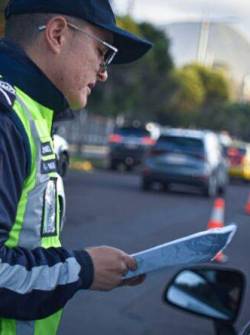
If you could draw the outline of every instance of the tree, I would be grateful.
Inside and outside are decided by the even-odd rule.
[[[175,91],[170,100],[169,105],[173,110],[178,111],[182,111],[185,113],[197,112],[199,110],[203,103],[205,95],[205,90],[202,83],[200,76],[191,68],[184,68],[180,69],[177,69],[173,71],[172,77],[176,87]]]
[[[230,100],[230,86],[228,81],[225,77],[222,71],[218,69],[214,69],[200,64],[193,63],[184,67],[186,69],[191,69],[196,72],[198,76],[199,76],[205,91],[205,95],[203,105],[206,108],[214,104],[222,103],[226,102]]]
[[[214,122],[214,119],[209,119],[207,116],[211,114],[210,112],[215,110],[222,109],[222,106],[230,101],[230,92],[228,80],[226,79],[221,71],[217,69],[212,69],[199,64],[192,64],[186,65],[180,69],[174,69],[172,72],[172,84],[173,88],[172,95],[167,102],[165,117],[170,125],[179,126],[198,126],[208,127],[209,124]],[[173,113],[175,117],[168,117]]]
[[[207,128],[218,131],[227,130],[232,136],[240,138],[244,140],[250,141],[250,103],[243,103],[235,102],[233,103],[229,102],[224,104],[219,105],[215,105],[204,115],[200,121],[200,127]]]
[[[118,18],[119,25],[126,29],[143,36],[154,43],[153,49],[141,59],[133,64],[116,66],[114,65],[110,70],[110,77],[108,82],[104,85],[99,87],[90,100],[89,109],[94,112],[100,114],[116,116],[122,114],[128,119],[135,118],[143,121],[157,119],[164,111],[169,90],[168,77],[173,67],[173,63],[169,53],[169,41],[166,37],[164,32],[147,23],[136,24],[130,17]]]

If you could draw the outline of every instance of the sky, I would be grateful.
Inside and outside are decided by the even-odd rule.
[[[130,9],[133,16],[139,21],[146,20],[159,25],[171,22],[191,20],[204,19],[215,21],[226,22],[242,32],[248,39],[250,42],[250,0],[113,0],[113,7],[118,15],[126,13],[130,5]]]

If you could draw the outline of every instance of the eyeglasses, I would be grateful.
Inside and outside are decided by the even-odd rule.
[[[105,71],[106,71],[108,67],[112,62],[114,58],[118,52],[118,49],[112,45],[101,39],[96,36],[92,35],[75,25],[71,23],[67,22],[68,26],[73,29],[75,30],[83,33],[90,38],[91,38],[105,46],[105,51],[103,54],[103,62],[101,65],[102,69]],[[46,29],[46,25],[41,25],[43,26],[39,26],[37,30],[42,31]]]

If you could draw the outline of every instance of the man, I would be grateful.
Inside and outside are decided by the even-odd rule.
[[[122,279],[127,270],[136,270],[135,260],[123,251],[109,247],[97,247],[84,250],[68,251],[61,247],[59,236],[63,209],[63,204],[57,192],[58,179],[51,137],[51,128],[54,120],[63,116],[61,112],[69,108],[78,109],[85,107],[88,97],[98,81],[103,82],[107,80],[107,66],[111,63],[128,63],[140,57],[150,49],[151,44],[117,28],[112,10],[107,0],[11,0],[6,9],[6,30],[5,37],[0,43],[0,211],[0,335],[51,335],[56,334],[61,315],[61,310],[74,293],[82,289],[109,290],[121,285],[130,285],[140,283],[140,278],[128,281]]]

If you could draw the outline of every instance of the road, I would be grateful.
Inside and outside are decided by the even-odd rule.
[[[63,238],[64,246],[70,249],[74,249],[97,245],[109,245],[123,249],[131,253],[199,231],[205,230],[212,211],[213,201],[205,198],[194,192],[174,191],[166,193],[157,191],[144,193],[139,189],[140,181],[138,175],[116,173],[105,171],[95,171],[88,173],[70,171],[66,179],[65,184],[67,199],[67,222],[64,229]],[[111,292],[102,292],[86,291],[78,292],[66,307],[59,335],[77,334],[94,335],[101,334],[118,335],[179,335],[185,331],[185,335],[214,335],[212,322],[176,310],[162,302],[162,291],[171,277],[179,268],[170,270],[165,270],[149,275],[141,286],[131,288],[125,287],[117,289]],[[244,214],[244,208],[250,189],[250,185],[238,183],[229,186],[225,199],[226,203],[225,223],[236,222],[239,228],[235,238],[227,251],[229,258],[228,267],[235,267],[245,272],[250,281],[249,239],[250,235],[250,218]],[[239,330],[250,317],[248,302],[250,298],[250,291],[247,287],[246,295],[239,319],[236,326]]]

